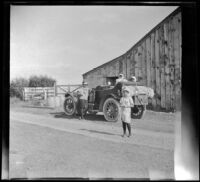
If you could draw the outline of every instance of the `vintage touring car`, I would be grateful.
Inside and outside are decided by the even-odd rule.
[[[99,112],[103,112],[104,116],[107,121],[118,121],[120,118],[120,107],[119,103],[120,99],[122,96],[122,90],[123,86],[125,86],[129,87],[130,93],[132,97],[134,102],[134,106],[131,110],[131,117],[134,118],[141,119],[146,109],[146,105],[148,104],[148,99],[153,97],[154,95],[154,91],[150,88],[143,86],[136,85],[136,83],[127,81],[129,82],[122,82],[118,83],[114,86],[97,86],[97,87],[90,90],[88,98],[88,105],[85,111],[86,112],[93,114],[95,114]],[[77,109],[78,99],[77,92],[73,91],[65,94],[64,109],[66,115],[73,115],[77,113]]]

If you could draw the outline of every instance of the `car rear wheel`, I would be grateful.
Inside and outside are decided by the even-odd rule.
[[[135,105],[131,110],[131,117],[134,119],[141,119],[145,111],[145,106],[141,105]]]
[[[120,116],[120,109],[119,102],[113,98],[108,98],[104,103],[103,107],[103,111],[105,119],[110,122],[115,122],[119,120]]]
[[[66,115],[70,116],[74,114],[75,114],[76,110],[76,105],[75,101],[72,96],[68,96],[68,98],[67,96],[64,102],[64,110]]]

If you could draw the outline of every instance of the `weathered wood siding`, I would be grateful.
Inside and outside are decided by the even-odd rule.
[[[181,103],[181,61],[182,51],[181,47],[182,41],[181,13],[180,8],[176,10],[164,20],[153,29],[150,32],[123,55],[119,57],[84,74],[83,73],[83,78],[88,82],[90,87],[96,87],[97,85],[101,85],[106,84],[106,77],[118,76],[119,73],[123,73],[128,79],[132,74],[137,77],[138,81],[149,87],[153,88],[155,92],[155,97],[148,103],[154,108],[170,110],[176,109],[180,109]]]

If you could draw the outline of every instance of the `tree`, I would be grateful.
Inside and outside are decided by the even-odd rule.
[[[33,75],[35,76],[31,76],[29,79],[29,87],[53,87],[55,82],[56,82],[56,80],[47,76],[42,76],[44,75],[39,76]]]

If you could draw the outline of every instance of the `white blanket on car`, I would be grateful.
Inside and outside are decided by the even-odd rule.
[[[130,95],[132,96],[140,94],[146,94],[148,97],[153,98],[154,94],[154,90],[152,88],[143,86],[125,86],[128,87],[129,91],[130,91]]]

